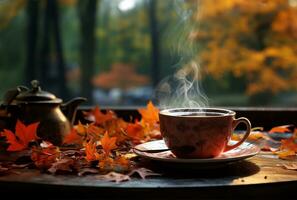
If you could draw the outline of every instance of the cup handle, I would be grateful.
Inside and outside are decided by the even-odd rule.
[[[235,144],[233,145],[229,145],[227,144],[224,151],[228,151],[237,147],[243,143],[248,137],[251,131],[251,125],[250,121],[246,118],[242,117],[239,118],[234,120],[233,122],[232,129],[232,133],[238,125],[238,124],[243,123],[246,125],[247,129],[245,133],[243,138]]]

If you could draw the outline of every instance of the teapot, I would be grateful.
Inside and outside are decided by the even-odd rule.
[[[1,128],[13,128],[17,120],[20,120],[27,125],[32,123],[39,122],[37,130],[37,136],[43,140],[48,141],[58,146],[62,144],[64,136],[70,132],[75,119],[77,109],[78,105],[87,100],[85,99],[87,98],[77,97],[71,100],[64,104],[63,103],[62,99],[58,98],[53,94],[42,90],[37,80],[30,81],[33,88],[29,89],[23,86],[18,86],[17,88],[7,91],[4,97],[3,103],[1,105],[0,113],[2,113],[2,120],[4,115],[9,122],[6,122],[6,127]]]

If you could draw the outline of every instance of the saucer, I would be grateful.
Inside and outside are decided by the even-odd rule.
[[[175,157],[170,150],[162,152],[157,153],[153,153],[143,152],[143,150],[167,149],[167,146],[163,140],[155,140],[157,141],[152,141],[137,145],[133,148],[134,153],[141,157],[156,161],[166,162],[167,163],[186,164],[190,164],[203,165],[204,167],[213,166],[220,166],[217,164],[225,164],[233,162],[238,161],[254,156],[260,152],[260,148],[254,144],[247,142],[245,142],[236,148],[226,152],[224,152],[220,155],[214,158],[200,159],[184,159]],[[235,141],[230,141],[231,145],[237,142]]]

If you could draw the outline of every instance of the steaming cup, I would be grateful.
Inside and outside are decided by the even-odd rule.
[[[161,134],[166,144],[175,156],[179,158],[211,158],[219,156],[222,153],[228,151],[237,147],[245,141],[249,135],[251,130],[251,123],[247,118],[241,117],[235,120],[235,112],[231,110],[212,108],[195,109],[189,108],[176,108],[172,109],[166,109],[159,112]],[[243,138],[234,144],[229,144],[231,136],[234,130],[240,122],[241,123],[245,124],[246,128]]]

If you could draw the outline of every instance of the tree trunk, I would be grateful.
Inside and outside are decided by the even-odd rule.
[[[26,53],[27,53],[26,59],[25,74],[25,81],[27,86],[29,84],[31,80],[35,79],[38,77],[36,63],[37,65],[36,60],[37,56],[36,55],[37,51],[38,31],[39,8],[39,1],[33,0],[29,0],[27,4],[27,49]]]
[[[39,61],[40,81],[43,87],[53,93],[62,98],[67,98],[68,94],[66,84],[66,75],[65,77],[66,70],[64,61],[62,48],[61,33],[59,25],[59,18],[58,5],[57,0],[47,0],[46,2],[45,9],[43,27],[42,37],[41,44],[41,54],[39,57]]]
[[[92,77],[94,74],[95,52],[96,42],[95,38],[96,16],[97,0],[79,0],[78,5],[78,9],[80,21],[81,38],[80,45],[80,53],[81,59],[80,57],[81,81],[81,92],[82,96],[88,98],[88,101],[91,105],[92,101],[93,86],[91,82]]]
[[[64,59],[63,54],[60,26],[59,15],[58,9],[57,0],[49,0],[51,7],[52,13],[53,33],[56,51],[56,62],[58,70],[58,77],[56,77],[58,83],[59,93],[62,98],[66,98],[68,97],[68,93],[66,85],[66,71]]]
[[[159,81],[159,40],[157,18],[156,12],[157,4],[157,0],[149,0],[149,4],[148,11],[150,23],[151,39],[151,56],[152,62],[151,71],[151,75],[152,83],[153,87],[157,86],[157,85]]]
[[[49,60],[48,62],[49,57],[50,47],[50,33],[51,29],[50,24],[50,17],[51,13],[49,5],[49,0],[46,3],[45,12],[44,10],[43,24],[42,22],[43,27],[41,35],[41,47],[40,54],[38,57],[38,68],[40,83],[44,86],[42,87],[47,87],[48,82],[49,82],[48,78]]]

